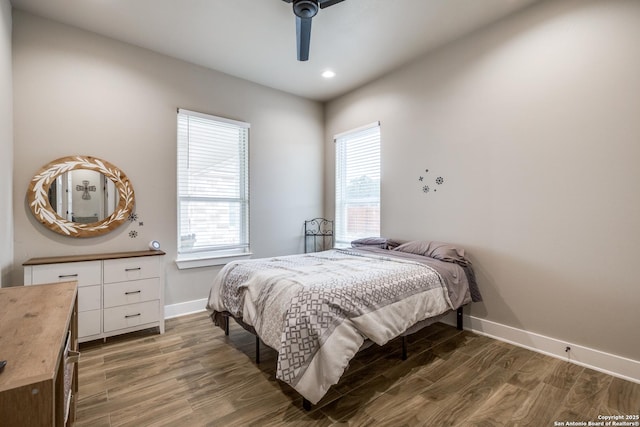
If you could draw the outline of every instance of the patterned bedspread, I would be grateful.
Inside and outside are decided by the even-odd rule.
[[[312,403],[316,403],[339,379],[353,357],[367,338],[380,345],[401,334],[416,323],[454,308],[442,277],[434,268],[418,262],[349,250],[332,250],[318,253],[234,262],[226,265],[217,276],[212,287],[207,308],[213,312],[227,311],[254,328],[264,343],[278,351],[277,378],[289,384]]]

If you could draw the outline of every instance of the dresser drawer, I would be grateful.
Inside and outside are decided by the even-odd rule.
[[[160,278],[153,278],[147,279],[132,281],[106,284],[104,286],[104,308],[105,308],[160,299]]]
[[[78,287],[94,285],[100,285],[102,282],[102,265],[101,261],[87,261],[83,262],[78,262],[38,265],[32,267],[32,284],[39,284],[70,281],[78,281]]]
[[[159,321],[159,300],[152,301],[103,309],[104,317],[104,332],[109,332],[145,324]]]
[[[78,311],[81,312],[92,310],[99,310],[101,307],[101,291],[102,287],[99,285],[92,286],[85,286],[81,288],[78,288]]]
[[[106,260],[104,262],[104,283],[112,283],[144,279],[149,278],[160,277],[160,259],[157,257],[137,257],[133,258]]]
[[[78,312],[78,337],[81,338],[93,335],[101,334],[101,314],[102,312],[99,308],[98,310],[94,310],[82,312]]]

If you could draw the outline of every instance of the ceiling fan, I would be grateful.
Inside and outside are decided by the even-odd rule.
[[[311,30],[312,19],[318,12],[318,8],[323,9],[343,1],[344,0],[282,0],[288,3],[293,3],[293,11],[296,17],[297,56],[298,61],[307,61],[309,57],[309,53]]]

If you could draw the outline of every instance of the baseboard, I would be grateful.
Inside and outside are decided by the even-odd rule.
[[[636,383],[640,383],[640,361],[634,360],[564,341],[519,329],[472,316],[463,315],[464,329],[543,354],[557,358]],[[455,314],[445,317],[441,322],[455,326],[456,322]],[[570,348],[569,353],[565,351],[568,346]]]
[[[636,383],[640,383],[640,361],[630,359],[549,337],[472,316],[463,315],[464,327],[472,332],[505,342],[598,371]],[[165,306],[165,319],[182,316],[204,311],[207,302],[207,298]],[[456,325],[455,313],[442,318],[442,322],[454,326]],[[565,351],[566,347],[571,347],[569,352]]]
[[[168,305],[165,306],[164,315],[165,319],[168,319],[204,311],[207,303],[207,299],[207,298],[189,301]]]

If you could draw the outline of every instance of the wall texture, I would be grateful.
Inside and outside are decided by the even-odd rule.
[[[380,119],[382,140],[382,234],[388,237],[437,240],[457,243],[469,250],[485,300],[469,309],[472,316],[640,361],[638,335],[640,290],[634,267],[640,258],[640,67],[640,2],[631,0],[555,0],[540,3],[493,26],[451,44],[368,85],[326,105],[326,137]],[[334,177],[334,143],[326,141],[325,211],[332,216]]]
[[[11,278],[11,269],[13,258],[13,213],[12,209],[13,155],[13,118],[12,73],[12,22],[11,5],[9,0],[0,0],[0,142],[0,287],[9,285]]]
[[[166,303],[171,304],[205,298],[217,268],[200,268],[180,271],[175,267],[176,245],[176,109],[180,107],[251,123],[250,140],[251,244],[256,257],[302,252],[302,221],[321,214],[323,193],[323,110],[320,104],[93,34],[56,23],[15,10],[13,35],[15,111],[15,164],[14,187],[15,246],[14,281],[22,284],[22,263],[30,257],[145,249],[150,240],[158,239],[166,253]],[[105,237],[74,239],[52,233],[35,221],[24,200],[29,180],[40,167],[54,159],[74,154],[92,155],[109,161],[123,170],[131,180],[136,193],[138,221],[128,223]],[[129,236],[131,230],[138,233],[136,239]]]

